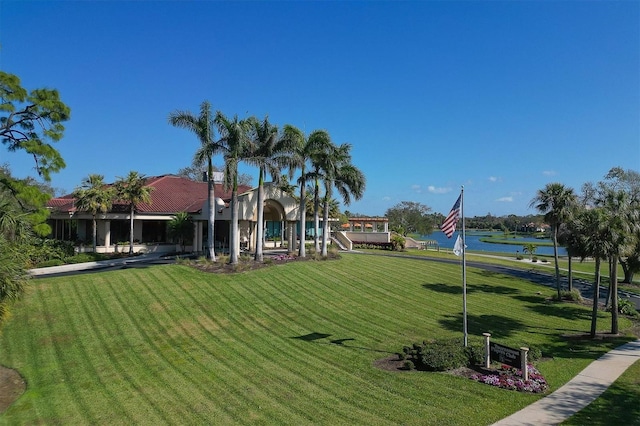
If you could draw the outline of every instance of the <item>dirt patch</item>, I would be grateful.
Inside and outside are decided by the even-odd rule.
[[[404,360],[399,359],[398,355],[391,355],[391,356],[374,361],[373,366],[385,371],[402,372],[415,372],[419,370],[408,370],[404,368]],[[481,374],[496,374],[496,370],[492,369],[488,369],[481,366],[477,366],[473,368],[463,367],[446,371],[445,373],[461,377],[470,378],[474,375]]]
[[[24,380],[17,371],[6,367],[0,366],[0,413],[2,413],[22,395],[26,389],[26,384]]]

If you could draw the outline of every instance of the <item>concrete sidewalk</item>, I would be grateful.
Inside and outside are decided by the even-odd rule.
[[[126,257],[108,260],[79,263],[39,268],[29,270],[29,274],[33,277],[53,276],[79,272],[91,271],[122,267],[129,265],[150,263],[163,258],[168,253],[148,253],[137,256]]]
[[[562,422],[591,403],[609,387],[621,374],[635,362],[640,360],[640,339],[621,346],[609,352],[590,364],[574,378],[551,394],[530,405],[506,418],[493,424],[497,426],[550,425],[556,425]]]

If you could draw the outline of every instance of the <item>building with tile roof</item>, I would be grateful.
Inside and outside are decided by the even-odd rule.
[[[146,185],[152,188],[149,203],[136,204],[134,218],[134,233],[135,251],[176,251],[176,243],[168,237],[168,223],[178,212],[187,212],[194,221],[194,234],[187,251],[202,253],[206,244],[208,220],[208,183],[190,180],[176,175],[147,177]],[[77,211],[73,196],[69,194],[50,200],[47,205],[51,213],[49,221],[54,238],[77,242],[80,251],[92,249],[92,217],[89,212]],[[267,237],[282,241],[286,234],[292,240],[297,232],[298,204],[292,197],[284,193],[268,182],[265,186],[265,198],[264,219],[266,223]],[[98,215],[98,252],[116,252],[119,245],[129,244],[129,210],[127,205],[116,201],[108,213]],[[240,239],[245,249],[250,250],[255,247],[257,188],[242,185],[238,187]],[[216,249],[223,249],[228,246],[231,215],[229,207],[231,191],[225,190],[222,184],[215,183],[215,193],[217,204],[221,207],[215,214],[214,236]]]

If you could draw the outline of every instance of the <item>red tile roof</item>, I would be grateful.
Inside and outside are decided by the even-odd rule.
[[[173,214],[179,212],[197,213],[202,209],[207,199],[208,186],[207,182],[193,181],[183,177],[172,175],[164,175],[147,178],[146,186],[154,188],[151,192],[151,203],[141,203],[136,206],[136,212],[144,213]],[[62,197],[50,199],[47,206],[59,212],[75,211],[73,204],[73,198],[70,194]],[[231,190],[225,191],[222,184],[215,184],[215,196],[228,202],[231,197]],[[240,185],[237,193],[243,193],[250,190],[251,186]],[[115,202],[112,210],[124,211],[122,203]]]

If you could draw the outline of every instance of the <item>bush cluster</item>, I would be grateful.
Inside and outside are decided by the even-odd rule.
[[[353,248],[360,249],[376,249],[389,250],[393,250],[393,243],[389,242],[390,243],[382,242],[368,242],[352,241]]]
[[[621,314],[630,316],[636,318],[640,318],[640,313],[636,309],[634,304],[629,299],[618,298],[618,312]],[[610,312],[610,307],[608,309]]]
[[[571,291],[564,290],[560,292],[560,300],[579,302],[583,301],[580,291],[576,289],[572,289]],[[554,298],[557,299],[557,295],[555,295]]]
[[[443,340],[425,341],[420,344],[415,343],[411,346],[404,346],[403,351],[404,359],[410,362],[405,362],[405,369],[407,365],[413,365],[415,369],[426,371],[446,371],[462,367],[466,367],[482,363],[484,358],[484,348],[482,342],[470,342],[466,348],[462,339],[457,338]]]

